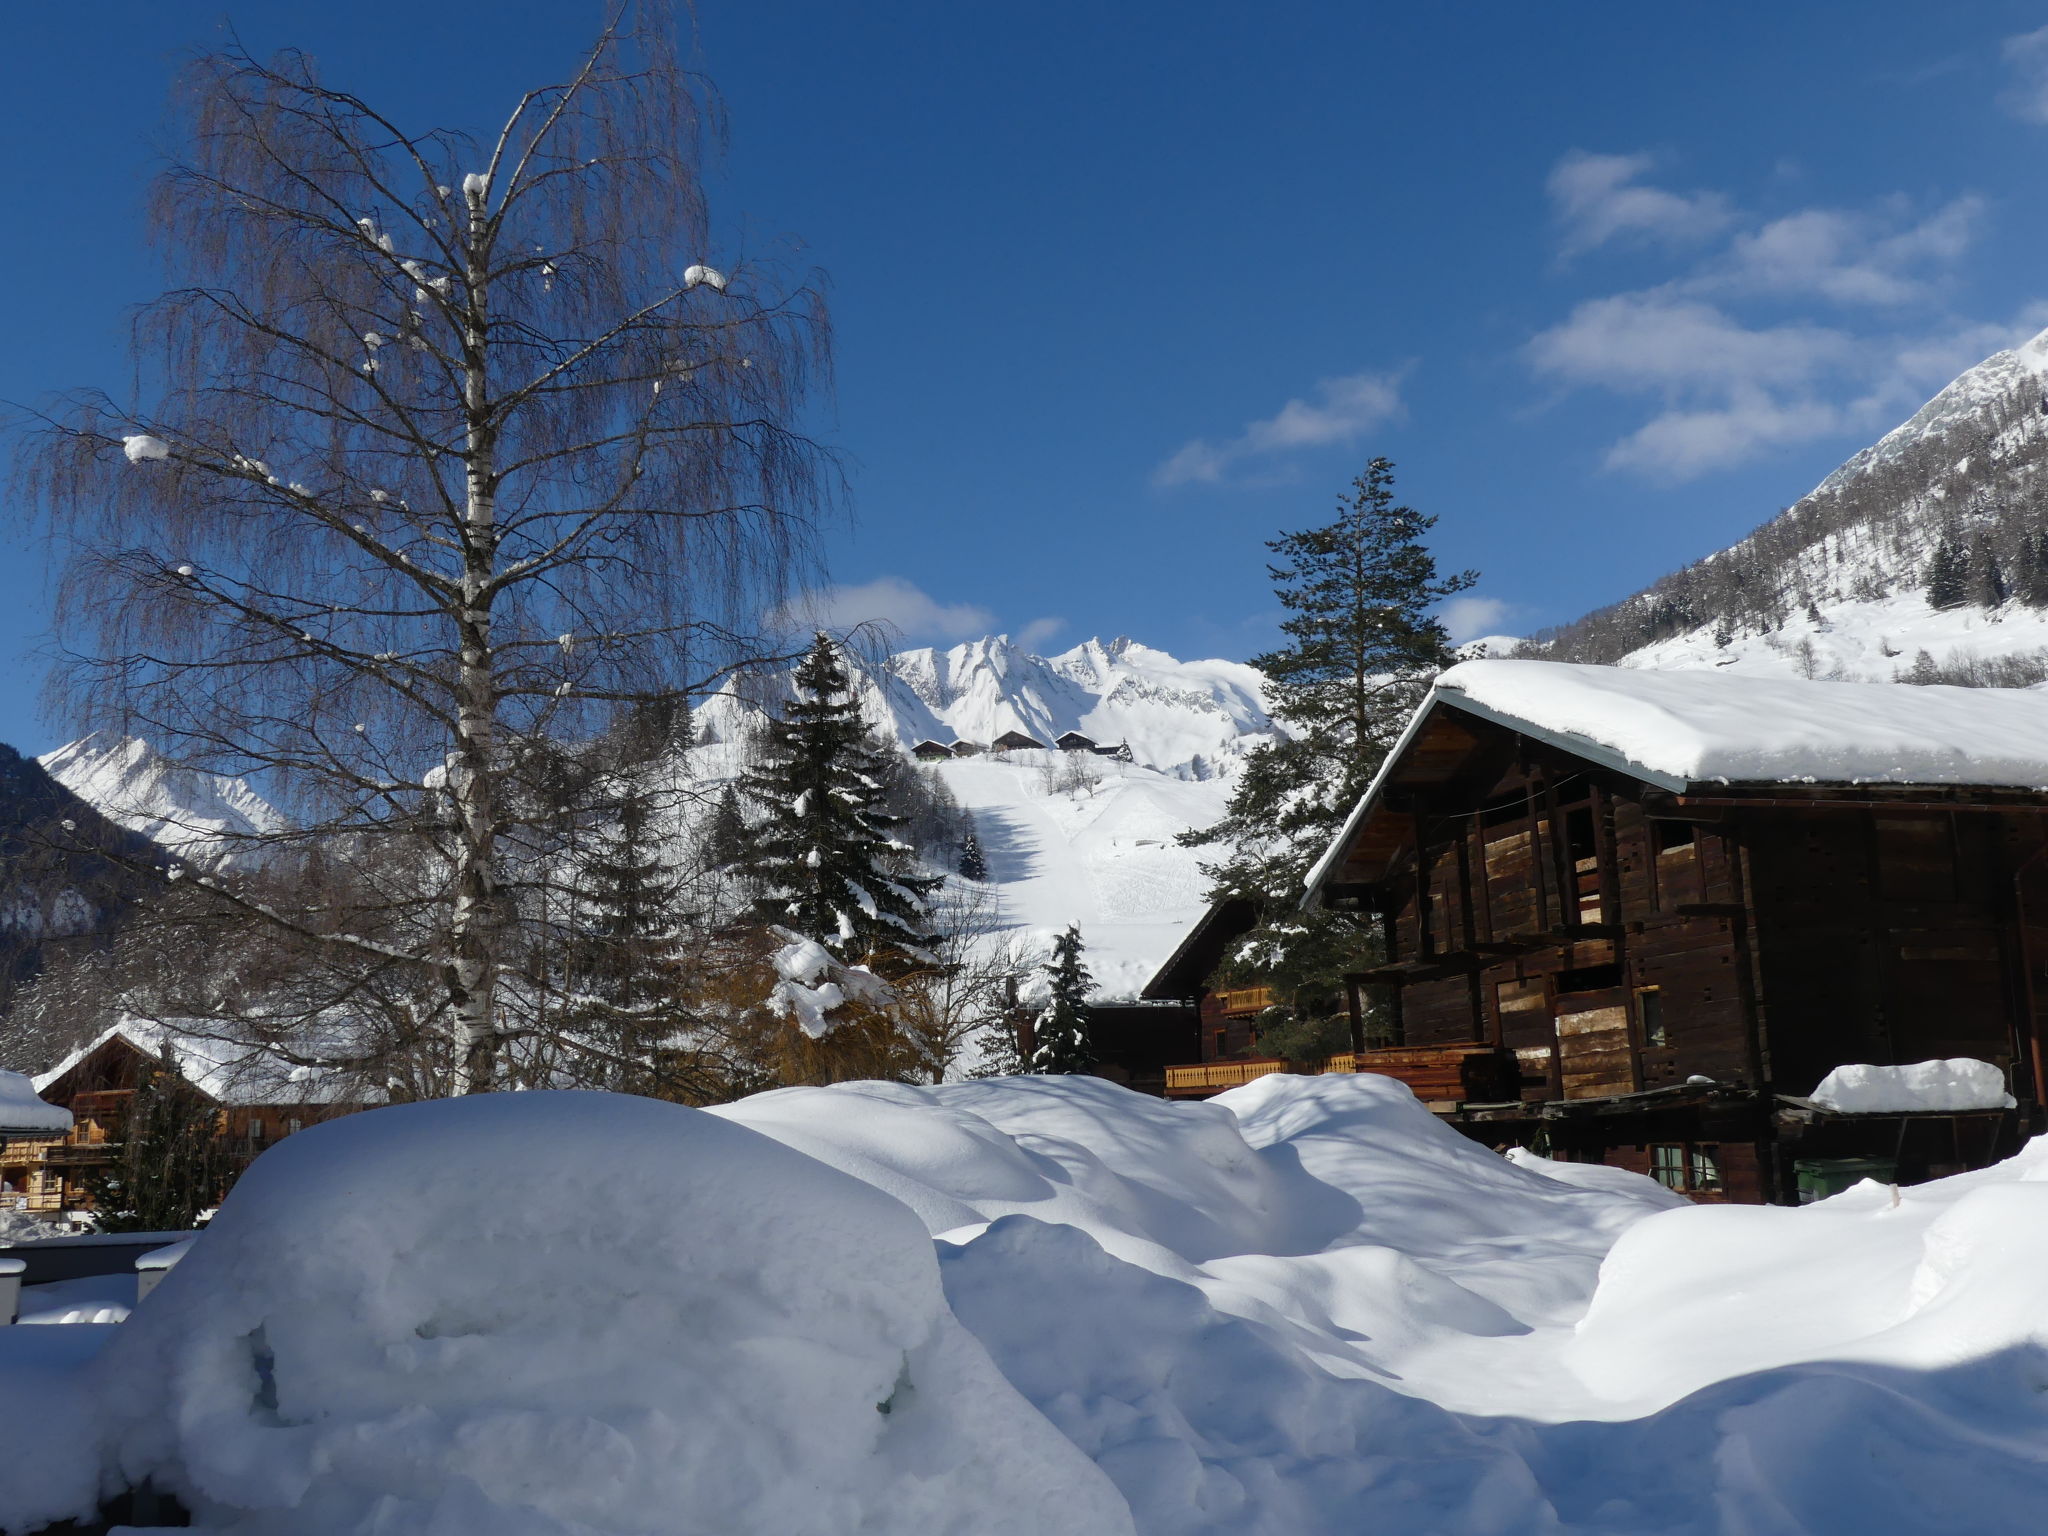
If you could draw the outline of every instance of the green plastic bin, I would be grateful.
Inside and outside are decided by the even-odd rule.
[[[1803,1205],[1821,1200],[1839,1193],[1866,1179],[1885,1184],[1896,1183],[1897,1164],[1895,1159],[1882,1157],[1841,1157],[1794,1160],[1798,1203]]]

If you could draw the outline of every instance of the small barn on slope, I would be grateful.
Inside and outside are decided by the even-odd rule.
[[[1314,873],[1305,900],[1373,915],[1384,939],[1384,962],[1349,981],[1356,1070],[1456,1068],[1432,1107],[1477,1139],[1638,1169],[1698,1198],[1788,1201],[1830,1191],[1858,1172],[1910,1182],[1984,1164],[2006,1154],[2041,1120],[2044,1010],[2048,995],[2048,692],[1761,679],[1718,671],[1654,671],[1484,659],[1445,671]],[[1973,1089],[1864,1095],[1852,1106],[1815,1096],[1828,1074],[1849,1063],[1890,1067],[1958,1057],[1992,1064]]]

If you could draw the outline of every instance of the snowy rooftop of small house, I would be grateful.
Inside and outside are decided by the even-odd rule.
[[[142,1053],[155,1057],[167,1040],[183,1078],[219,1104],[238,1106],[330,1103],[352,1098],[339,1075],[327,1069],[295,1064],[260,1046],[211,1036],[226,1033],[231,1026],[206,1020],[151,1021],[125,1016],[32,1081],[37,1092],[47,1090],[109,1041],[120,1035]],[[63,1111],[68,1130],[70,1115]]]
[[[17,1072],[0,1070],[0,1135],[47,1132],[63,1133],[70,1131],[73,1121],[70,1111],[39,1099],[29,1078]]]
[[[1523,660],[1477,660],[1456,665],[1439,676],[1432,697],[1677,789],[1699,783],[1901,783],[2048,789],[2048,692],[1766,678],[1708,670],[1650,670]]]

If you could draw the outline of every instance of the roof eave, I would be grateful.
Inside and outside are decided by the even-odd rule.
[[[1550,729],[1481,703],[1457,690],[1433,686],[1389,751],[1378,773],[1332,842],[1310,872],[1298,906],[1312,910],[1345,851],[1384,793],[1388,780],[1437,706],[1449,707],[1637,779],[1646,784],[1684,794],[1693,781],[1638,764],[1612,748],[1582,736]]]

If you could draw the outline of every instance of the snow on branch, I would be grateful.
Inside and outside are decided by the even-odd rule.
[[[833,1015],[851,1003],[883,1008],[899,1000],[895,989],[866,967],[849,965],[837,959],[823,945],[779,925],[769,931],[783,943],[771,960],[779,978],[768,996],[768,1006],[777,1015],[791,1020],[811,1039],[822,1039],[844,1020]]]

